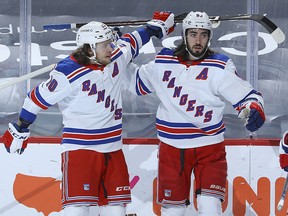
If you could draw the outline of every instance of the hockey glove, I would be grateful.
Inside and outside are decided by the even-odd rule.
[[[22,154],[27,146],[28,140],[30,133],[28,128],[19,129],[21,128],[15,123],[9,123],[9,127],[7,131],[4,133],[3,138],[3,142],[6,148],[7,152],[15,154],[14,153]]]
[[[157,37],[159,39],[166,36],[170,33],[174,31],[175,24],[174,21],[174,14],[170,12],[155,11],[153,15],[153,17],[151,21],[148,21],[146,26],[149,33],[149,35],[153,35]]]
[[[279,152],[279,157],[280,167],[286,171],[287,173],[288,171],[288,131],[286,131],[283,135],[281,141],[280,139]]]
[[[121,32],[119,27],[115,27],[112,29],[113,37],[114,42],[118,40],[122,35],[122,32]]]
[[[248,131],[253,132],[259,129],[264,123],[266,118],[265,117],[264,111],[262,106],[260,102],[251,100],[247,100],[249,101],[244,102],[239,111],[238,116],[240,118],[245,120],[245,125]]]

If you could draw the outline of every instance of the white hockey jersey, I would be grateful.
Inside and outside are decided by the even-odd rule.
[[[214,54],[202,61],[192,62],[183,62],[175,56],[173,56],[174,51],[166,48],[164,48],[156,57],[154,61],[140,67],[131,66],[137,71],[134,82],[137,95],[145,95],[155,91],[160,101],[157,112],[156,126],[158,133],[158,138],[162,141],[178,148],[190,148],[203,146],[221,142],[224,140],[224,136],[225,126],[223,122],[223,115],[225,104],[223,98],[230,102],[236,110],[245,99],[256,95],[262,99],[249,83],[238,77],[236,73],[236,68],[231,59],[222,54]]]
[[[128,63],[139,54],[139,49],[151,39],[144,29],[140,29],[130,34],[126,34],[117,41],[117,45],[112,53],[112,62],[106,66],[93,65],[85,66],[79,64],[70,56],[59,62],[50,74],[50,79],[35,87],[28,95],[21,110],[20,117],[30,122],[34,121],[38,112],[42,109],[47,109],[51,106],[57,103],[62,114],[63,118],[63,135],[62,143],[63,151],[79,149],[92,149],[101,152],[108,152],[115,151],[122,148],[122,115],[121,84],[122,76],[126,69]]]

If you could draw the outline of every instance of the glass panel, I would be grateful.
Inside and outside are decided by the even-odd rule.
[[[0,84],[10,81],[19,76],[19,54],[20,50],[19,46],[20,38],[19,30],[20,22],[19,15],[20,17],[20,7],[19,0],[1,0],[0,15]],[[0,121],[1,135],[7,128],[8,122],[13,121],[17,118],[18,112],[22,105],[20,94],[22,91],[19,85],[11,86],[0,90],[1,99],[0,102]]]
[[[154,10],[172,10],[176,15],[191,10],[205,11],[209,15],[228,15],[245,14],[247,10],[246,2],[240,1],[214,1],[206,0],[195,2],[189,6],[185,0],[171,2],[162,0],[158,1],[135,1],[125,4],[121,1],[71,1],[67,2],[51,0],[45,2],[32,0],[31,35],[31,72],[59,61],[68,55],[76,48],[75,39],[76,31],[68,29],[43,31],[42,26],[48,24],[73,23],[86,23],[91,20],[104,21],[135,20],[150,19]],[[280,44],[278,48],[264,28],[259,25],[259,81],[257,86],[264,96],[267,121],[261,130],[257,133],[257,137],[280,137],[288,122],[285,108],[288,102],[285,97],[287,91],[284,84],[288,78],[286,74],[287,62],[287,42]],[[4,82],[13,77],[19,76],[19,35],[19,0],[6,0],[1,3],[0,14],[0,47],[1,51],[0,62],[0,81]],[[123,120],[124,137],[156,137],[155,122],[155,115],[158,103],[157,97],[153,94],[143,98],[131,95],[128,91],[124,89],[123,104],[124,113]],[[240,77],[246,79],[246,41],[247,21],[222,21],[219,27],[214,29],[214,34],[211,48],[230,56],[237,68]],[[0,91],[3,96],[0,105],[0,132],[5,132],[8,122],[17,120],[18,113],[22,105],[19,95],[19,84]],[[31,127],[31,135],[50,136],[61,136],[62,118],[57,106],[53,106],[49,110],[40,112],[35,123]],[[268,13],[268,17],[278,25],[287,35],[286,14],[288,2],[275,2],[267,0],[261,0],[260,13]],[[179,23],[170,37],[163,41],[155,40],[143,49],[135,62],[141,64],[146,63],[153,58],[163,45],[168,46],[177,44],[181,35],[181,27]],[[224,115],[224,120],[227,126],[226,137],[231,138],[243,138],[249,135],[238,118],[237,113],[228,103]],[[48,72],[32,79],[30,89],[49,77]],[[121,32],[131,32],[135,27],[123,27]]]

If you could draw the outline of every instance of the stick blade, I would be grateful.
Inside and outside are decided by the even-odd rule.
[[[266,15],[253,15],[252,20],[256,21],[262,25],[271,35],[275,41],[279,44],[283,42],[285,39],[285,35],[281,29],[274,23],[268,18],[267,19]]]
[[[284,204],[284,199],[281,199],[278,204],[277,207],[277,211],[281,211]]]
[[[284,42],[285,38],[285,34],[284,33],[280,28],[276,28],[271,34],[271,35],[275,41],[279,44],[283,42]]]

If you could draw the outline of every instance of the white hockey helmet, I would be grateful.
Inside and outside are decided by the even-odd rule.
[[[186,30],[189,29],[193,28],[200,29],[206,29],[210,31],[210,35],[209,42],[211,41],[213,35],[212,28],[212,23],[209,18],[209,17],[205,12],[201,12],[197,11],[198,12],[191,11],[183,20],[182,29],[183,27],[183,36],[186,44],[185,34],[186,36]]]
[[[92,50],[93,49],[94,51],[95,48],[95,44],[111,39],[113,39],[112,30],[105,24],[100,22],[92,21],[83,26],[78,29],[76,37],[76,41],[77,47],[79,47],[85,44],[89,44]]]

